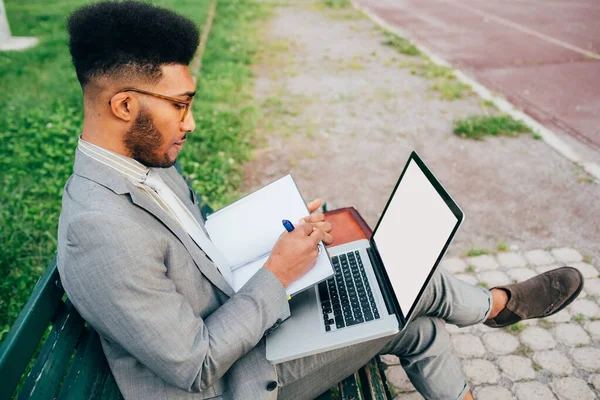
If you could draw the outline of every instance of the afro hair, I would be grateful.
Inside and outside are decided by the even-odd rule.
[[[161,78],[161,65],[176,64],[189,65],[198,46],[199,40],[199,30],[191,20],[172,11],[142,2],[130,1],[103,1],[84,6],[74,11],[68,18],[69,48],[79,82],[83,88],[93,78],[108,75],[136,76],[149,81],[156,81]]]

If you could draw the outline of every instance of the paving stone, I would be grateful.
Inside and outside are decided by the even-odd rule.
[[[478,399],[487,400],[513,400],[514,396],[512,394],[508,389],[498,386],[487,386],[485,387],[480,387],[474,390],[474,397]]]
[[[417,392],[412,392],[408,393],[402,393],[393,400],[426,400]]]
[[[587,263],[583,262],[576,262],[578,263],[574,263],[568,264],[571,266],[579,270],[585,278],[599,278],[600,274],[598,270],[593,266]]]
[[[474,385],[478,385],[486,383],[497,383],[499,378],[499,373],[497,367],[489,361],[481,359],[472,359],[463,361],[463,369],[470,382]]]
[[[386,369],[385,374],[390,384],[399,392],[411,392],[416,390],[410,381],[405,371],[402,366],[391,366]]]
[[[593,279],[586,279],[584,285],[584,291],[588,294],[592,296],[595,296],[600,297],[600,279],[596,278],[591,278]]]
[[[589,377],[589,383],[592,384],[593,388],[598,391],[600,392],[600,374],[594,374]]]
[[[539,266],[535,267],[535,270],[540,274],[544,273],[548,271],[556,269],[561,267],[561,266],[556,264],[553,264],[549,265]]]
[[[477,284],[477,280],[475,277],[475,276],[467,274],[456,274],[455,277],[470,284],[475,285]]]
[[[535,378],[536,374],[532,367],[532,363],[530,359],[524,357],[512,355],[508,355],[499,358],[498,363],[501,369],[506,376],[515,381],[524,380],[530,380]]]
[[[511,279],[517,282],[521,282],[531,278],[537,275],[538,274],[534,271],[528,268],[522,268],[518,267],[520,268],[512,268],[507,270],[507,273]]]
[[[568,263],[575,262],[579,262],[583,260],[583,256],[576,250],[568,247],[560,248],[552,249],[551,252],[552,256],[558,261]]]
[[[534,250],[524,253],[525,257],[529,263],[538,266],[551,264],[555,262],[554,258],[552,256],[549,252],[542,250]]]
[[[556,380],[552,384],[555,392],[560,400],[594,400],[596,397],[585,381],[581,379],[573,377],[567,377]]]
[[[521,333],[520,337],[523,343],[529,347],[534,350],[542,350],[554,348],[556,344],[553,338],[548,331],[538,327],[528,327]]]
[[[568,309],[565,308],[559,312],[551,316],[543,318],[547,321],[557,323],[567,322],[571,320],[571,315]]]
[[[562,353],[556,350],[550,350],[548,351],[544,351],[536,352],[533,356],[533,360],[538,364],[545,370],[555,375],[570,375],[573,371],[573,367],[571,363],[567,357]]]
[[[528,320],[524,320],[520,321],[521,324],[527,326],[534,326],[538,325],[538,320],[536,319],[526,319]]]
[[[518,400],[544,400],[557,399],[547,386],[535,381],[533,382],[524,382],[515,384],[514,390]]]
[[[600,371],[600,349],[589,347],[580,347],[572,350],[571,354],[576,364],[581,367],[587,371],[592,372]]]
[[[478,332],[485,333],[495,331],[497,331],[497,328],[492,328],[487,326],[483,324],[478,324],[468,327],[470,328],[472,332]]]
[[[482,256],[471,257],[467,257],[466,261],[468,265],[472,265],[476,271],[493,270],[499,266],[494,257],[490,255],[480,255]]]
[[[567,324],[559,324],[554,328],[554,332],[558,340],[564,344],[568,346],[576,346],[588,344],[590,343],[590,339],[588,334],[585,331],[579,324],[575,323],[569,323]]]
[[[505,332],[498,331],[486,333],[483,337],[483,341],[487,349],[493,353],[505,355],[514,352],[519,346],[519,341],[512,335]]]
[[[513,283],[511,279],[502,271],[485,271],[478,274],[477,276],[480,282],[485,282],[488,286],[490,288],[503,285],[507,285]]]
[[[460,358],[464,358],[483,357],[486,352],[482,342],[478,337],[473,335],[467,334],[460,335],[453,335],[451,339],[455,349]]]
[[[387,365],[398,365],[400,362],[398,357],[394,355],[387,354],[385,355],[381,355],[380,357],[383,363],[384,363]]]
[[[448,271],[452,273],[464,272],[467,267],[467,264],[462,259],[456,258],[449,258],[451,259],[446,259],[441,262],[441,266]]]
[[[594,302],[590,300],[586,299],[577,299],[568,307],[572,316],[576,316],[580,314],[587,318],[600,317],[600,307]]]
[[[502,252],[497,255],[497,258],[500,265],[509,268],[519,267],[523,267],[527,265],[527,262],[523,256],[517,253],[509,252]]]
[[[600,321],[589,321],[584,324],[584,328],[588,331],[592,338],[596,340],[600,340]]]

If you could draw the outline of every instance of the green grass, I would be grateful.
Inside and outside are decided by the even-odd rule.
[[[461,120],[455,120],[453,124],[455,134],[462,137],[478,140],[483,140],[485,136],[504,136],[515,137],[522,133],[533,133],[531,129],[522,122],[514,119],[511,116],[504,114],[492,116],[471,116]]]
[[[517,334],[523,331],[526,327],[525,325],[520,322],[517,322],[517,323],[510,325],[509,326],[505,328],[509,333],[513,334]]]
[[[521,345],[516,349],[515,354],[523,356],[529,358],[533,354],[533,350],[529,347],[526,345]]]
[[[417,56],[421,54],[415,45],[408,40],[386,30],[384,33],[386,39],[381,43],[387,46],[394,48],[398,53],[410,56]]]
[[[497,246],[497,251],[502,252],[508,251],[509,250],[508,245],[504,242],[506,241],[501,241]]]
[[[474,249],[470,249],[464,253],[465,256],[470,257],[475,257],[477,256],[490,254],[490,252],[488,250],[484,249],[472,248]]]
[[[470,86],[461,82],[456,80],[446,79],[441,79],[432,85],[432,89],[440,93],[440,97],[444,100],[448,100],[450,101],[464,98],[466,94],[470,93]]]
[[[555,323],[542,318],[538,320],[538,326],[539,326],[544,329],[550,329],[554,327],[555,325]]]
[[[351,6],[351,0],[324,0],[324,5],[330,8],[339,9],[343,8],[347,8]]]
[[[44,0],[6,0],[6,8],[14,36],[37,36],[42,43],[29,51],[0,53],[0,141],[3,145],[3,154],[0,158],[0,251],[0,270],[3,278],[0,284],[0,342],[9,329],[56,249],[56,232],[63,186],[71,173],[75,148],[82,125],[82,96],[66,47],[67,37],[64,26],[66,15],[87,1],[81,0],[53,3],[51,7]],[[181,157],[185,172],[191,177],[193,186],[215,209],[237,197],[242,174],[241,165],[249,156],[257,111],[251,102],[252,74],[251,67],[256,51],[257,39],[253,21],[265,13],[263,7],[248,0],[219,0],[216,16],[203,60],[203,69],[193,110],[197,126],[196,131],[190,135]],[[209,0],[156,0],[152,3],[171,8],[189,17],[201,26],[206,19]]]
[[[573,320],[580,324],[582,324],[584,322],[585,318],[585,316],[581,313],[580,313],[573,317]]]

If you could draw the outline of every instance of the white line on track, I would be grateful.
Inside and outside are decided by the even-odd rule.
[[[595,53],[570,44],[531,29],[495,15],[457,2],[453,0],[438,0],[472,13],[480,15],[487,19],[519,31],[536,37],[549,43],[551,43],[572,51],[579,53],[589,58],[600,59],[600,54]]]

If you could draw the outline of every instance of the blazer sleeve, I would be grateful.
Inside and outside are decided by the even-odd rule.
[[[61,279],[69,297],[82,316],[98,331],[108,339],[117,343],[144,365],[170,384],[187,391],[198,392],[210,387],[225,374],[235,361],[242,357],[258,344],[265,332],[277,322],[290,316],[290,312],[284,287],[270,271],[263,269],[253,276],[243,288],[205,319],[196,316],[187,300],[176,291],[175,284],[168,276],[160,243],[136,222],[98,212],[90,212],[77,216],[68,226],[67,243],[60,258]]]

